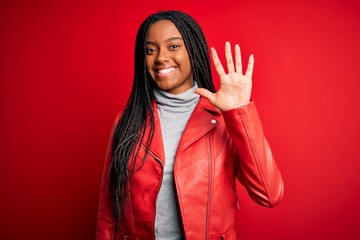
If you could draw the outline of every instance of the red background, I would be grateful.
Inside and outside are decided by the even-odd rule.
[[[133,72],[134,39],[138,26],[145,17],[157,10],[180,9],[194,16],[203,27],[210,45],[222,53],[225,40],[241,44],[244,63],[251,52],[255,57],[253,100],[255,99],[265,130],[285,181],[285,195],[282,203],[272,210],[261,207],[251,201],[241,186],[239,190],[241,208],[238,213],[238,236],[242,239],[360,239],[360,209],[358,201],[360,196],[360,144],[360,101],[359,97],[360,83],[360,5],[355,1],[234,1],[227,0],[205,1],[175,0],[171,1],[146,0],[127,3],[120,1],[16,1],[2,2],[0,8],[0,102],[1,106],[0,129],[1,138],[0,147],[0,239],[94,239],[100,180],[109,132],[115,116],[125,103],[130,91]]]

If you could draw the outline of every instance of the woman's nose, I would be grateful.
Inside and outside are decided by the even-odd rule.
[[[165,50],[160,50],[159,49],[158,54],[156,58],[156,63],[160,63],[167,62],[169,61],[169,57],[167,51]]]

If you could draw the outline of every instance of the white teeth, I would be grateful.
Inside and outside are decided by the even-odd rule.
[[[163,74],[169,73],[175,70],[175,68],[171,67],[173,68],[169,68],[163,69],[158,70],[158,73]]]

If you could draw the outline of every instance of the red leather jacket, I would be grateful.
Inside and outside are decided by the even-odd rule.
[[[227,111],[221,112],[211,105],[206,99],[201,98],[192,114],[185,129],[177,150],[174,168],[174,175],[184,233],[187,240],[212,239],[236,239],[235,224],[235,214],[237,207],[236,185],[235,181],[236,177],[244,185],[252,199],[259,204],[268,207],[274,207],[283,197],[283,180],[274,160],[268,143],[264,136],[263,131],[254,102],[242,107]],[[126,209],[126,217],[119,224],[118,228],[117,239],[154,239],[154,228],[156,199],[162,180],[162,174],[164,163],[164,154],[159,119],[155,108],[155,134],[150,149],[150,153],[142,167],[133,176],[133,183],[128,203]],[[97,225],[96,240],[114,240],[114,221],[107,191],[108,179],[108,171],[111,160],[111,152],[109,147],[106,159],[101,189]],[[143,147],[138,156],[140,160],[145,152]]]

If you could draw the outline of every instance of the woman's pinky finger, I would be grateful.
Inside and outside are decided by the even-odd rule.
[[[247,68],[245,75],[245,76],[250,78],[251,80],[252,76],[254,67],[254,57],[252,53],[249,58],[249,60]]]

